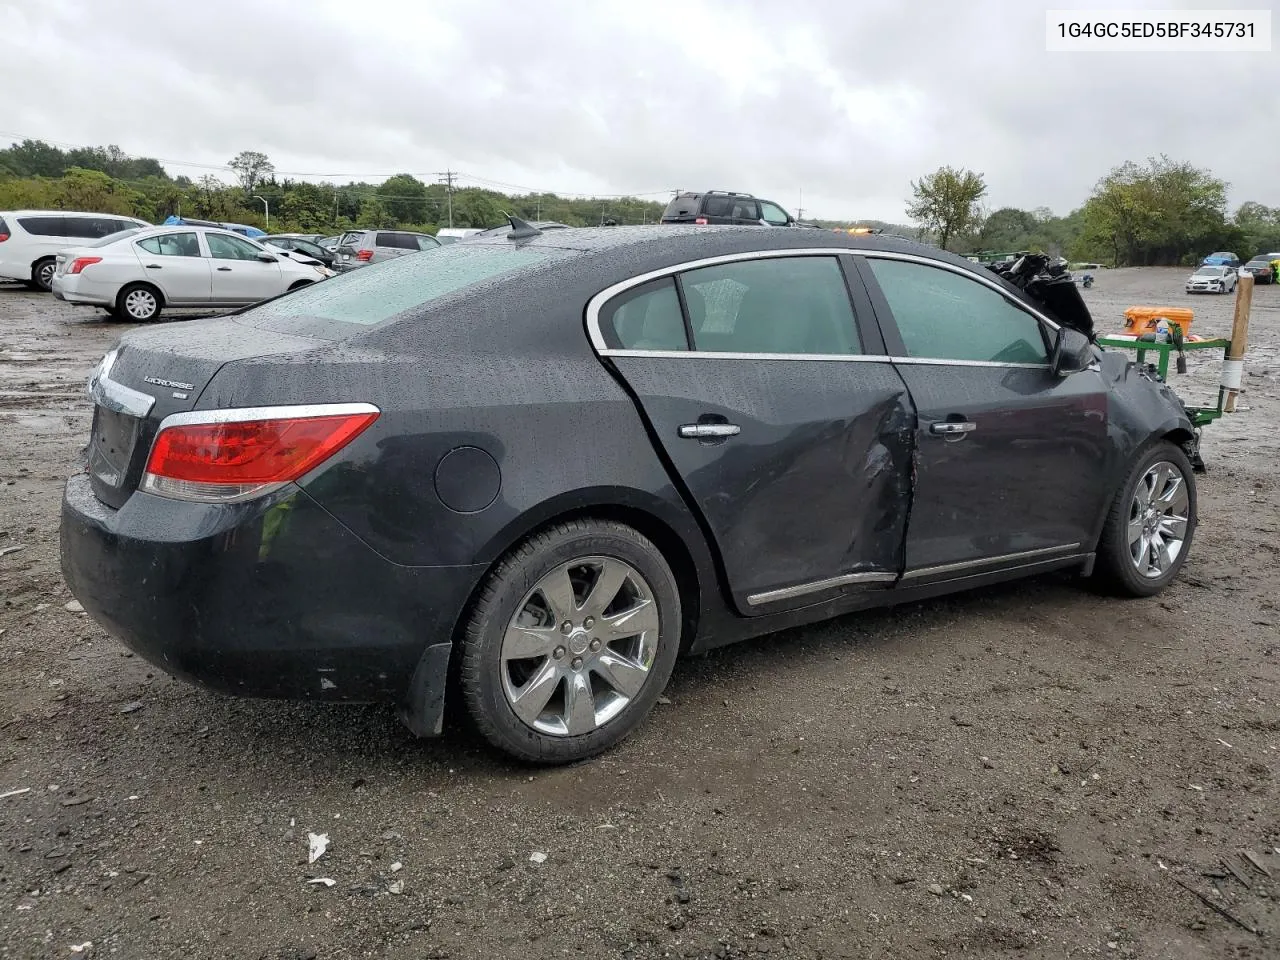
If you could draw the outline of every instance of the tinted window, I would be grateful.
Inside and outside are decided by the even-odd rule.
[[[262,251],[256,246],[238,237],[225,234],[207,233],[206,240],[212,258],[230,260],[255,260]]]
[[[785,226],[789,221],[789,216],[782,208],[768,201],[761,201],[761,215],[764,220],[773,225]]]
[[[2,217],[0,220],[0,235],[7,237],[9,233],[9,229],[7,224]]]
[[[392,232],[378,232],[375,238],[375,246],[399,249],[417,250],[418,246],[412,235]]]
[[[831,257],[784,257],[726,264],[689,271],[681,277],[696,350],[718,352],[849,355],[862,352],[843,275],[836,260]]]
[[[739,199],[734,201],[732,212],[732,216],[736,219],[747,220],[759,220],[761,218],[758,206],[755,200],[749,199]]]
[[[724,196],[709,196],[706,198],[705,213],[706,216],[724,217],[729,217],[733,215],[734,200],[730,197]]]
[[[544,249],[514,250],[482,246],[452,245],[428,258],[408,257],[395,258],[323,283],[304,288],[286,297],[255,309],[250,315],[269,321],[278,318],[302,318],[368,325],[376,324],[409,310],[476,284],[538,265],[543,262],[568,256],[567,252]]]
[[[663,212],[663,218],[688,217],[697,216],[701,194],[682,194],[671,201]]]
[[[610,346],[630,349],[683,351],[688,349],[685,327],[674,280],[668,277],[653,281],[625,293],[609,303],[602,317],[601,327]]]
[[[29,234],[35,236],[66,237],[64,218],[60,216],[42,216],[17,218],[17,223]]]
[[[909,357],[1012,363],[1047,363],[1048,355],[1040,322],[989,286],[951,271],[911,262],[870,258],[870,266],[889,304]]]
[[[201,253],[196,233],[172,233],[151,237],[138,242],[138,246],[144,250],[155,255],[168,256],[201,257]]]

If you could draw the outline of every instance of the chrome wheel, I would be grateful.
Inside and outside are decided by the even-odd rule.
[[[143,321],[151,319],[159,310],[159,304],[155,295],[147,289],[135,289],[128,293],[124,301],[124,308],[129,317],[135,320]]]
[[[1129,512],[1128,539],[1130,557],[1140,575],[1149,579],[1159,579],[1173,567],[1184,547],[1190,518],[1190,502],[1185,479],[1179,467],[1167,461],[1159,461],[1148,468],[1137,484]]]
[[[500,657],[503,690],[513,711],[525,724],[544,735],[577,736],[590,733],[616,717],[640,693],[650,675],[658,647],[660,619],[652,588],[633,566],[613,557],[591,556],[564,563],[543,577],[522,599],[502,638]]]

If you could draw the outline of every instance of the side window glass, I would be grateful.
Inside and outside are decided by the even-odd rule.
[[[707,195],[705,203],[705,216],[728,217],[733,215],[733,199],[727,196],[711,195]]]
[[[236,260],[255,260],[261,251],[255,246],[237,237],[221,234],[209,233],[205,236],[213,259]]]
[[[681,279],[696,350],[714,352],[839,355],[861,354],[862,349],[844,277],[834,257],[780,257],[732,263],[689,271]]]
[[[617,297],[608,304],[602,316],[601,329],[611,347],[624,349],[688,351],[687,338],[674,279],[667,277],[639,286]]]
[[[789,215],[777,205],[767,201],[761,201],[762,218],[771,225],[784,226],[789,222]]]
[[[755,200],[741,199],[735,202],[733,206],[732,217],[736,219],[749,220],[760,220],[761,216]]]
[[[912,262],[869,258],[870,266],[889,305],[909,357],[950,360],[1040,364],[1049,362],[1046,341],[1039,321],[984,284],[951,271]]]
[[[33,236],[40,236],[63,237],[68,236],[64,222],[66,218],[59,216],[42,216],[38,217],[20,218],[17,221],[27,233]]]
[[[197,236],[193,233],[174,233],[155,236],[138,242],[138,246],[152,255],[186,257],[201,257]]]
[[[441,245],[436,239],[426,236],[414,236],[412,239],[416,241],[416,248],[421,251],[436,249]]]

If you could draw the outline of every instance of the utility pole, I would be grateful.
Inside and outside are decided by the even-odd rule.
[[[448,224],[451,229],[453,226],[452,196],[454,181],[457,175],[450,170],[446,170],[439,182],[445,184],[447,189],[448,213]]]
[[[796,217],[797,221],[802,220],[803,216],[803,191],[800,187],[799,194],[799,205],[797,209]]]
[[[538,221],[541,221],[541,195],[539,194],[536,199],[536,215],[535,219]]]

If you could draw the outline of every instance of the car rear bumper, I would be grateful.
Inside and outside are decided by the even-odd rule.
[[[118,511],[95,499],[86,474],[69,479],[62,504],[61,561],[67,584],[84,609],[124,644],[167,673],[212,689],[241,696],[367,702],[407,702],[412,680],[440,692],[424,700],[442,710],[447,656],[440,655],[484,567],[403,567],[383,559],[296,486],[259,501],[234,505],[197,505],[135,492]],[[420,661],[434,663],[434,676],[414,675]],[[438,717],[418,725],[439,730]]]
[[[56,298],[69,303],[109,307],[114,304],[115,289],[85,281],[81,275],[70,276],[55,275],[52,282],[51,289]]]

